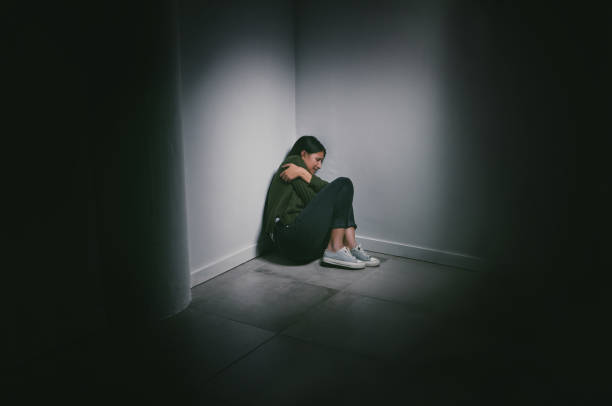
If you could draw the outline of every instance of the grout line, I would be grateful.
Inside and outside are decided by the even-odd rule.
[[[414,258],[403,256],[390,254],[372,250],[367,250],[367,252],[378,254],[390,257],[392,257],[388,259],[393,259],[397,258],[399,260],[403,262],[408,262],[412,261],[419,262],[436,265],[444,268],[448,268],[476,273],[480,273],[485,272],[481,269],[471,269],[466,267],[455,265],[451,265],[430,261],[423,259]]]
[[[260,272],[260,274],[271,277],[276,278],[280,278],[288,280],[309,286],[331,290],[338,292],[344,289],[333,288],[325,285],[315,283],[311,281],[305,281],[288,274],[280,274],[274,273]],[[245,272],[256,272],[267,264],[260,264],[262,265]],[[220,274],[211,279],[206,281],[201,284],[195,286],[199,286],[212,280],[222,275]],[[365,274],[362,278],[367,276]],[[350,282],[349,285],[353,283],[354,282]]]
[[[216,313],[216,312],[203,309],[198,309],[197,311],[205,315],[211,315],[217,317],[237,323],[241,324],[261,330],[272,333],[275,333],[275,331],[259,326],[240,320],[235,319],[222,314]]]
[[[341,292],[356,296],[360,296],[366,298],[380,301],[400,306],[414,310],[418,312],[431,313],[433,310],[426,306],[419,303],[413,302],[402,302],[391,299],[388,299],[369,295],[355,292],[347,291],[343,291]],[[420,310],[414,309],[415,305],[417,307],[426,307],[428,308],[418,309]]]
[[[279,331],[272,336],[248,351],[244,354],[228,364],[215,373],[210,377],[202,382],[203,386],[215,380],[218,376],[231,367],[257,350],[261,347],[266,344],[272,340],[280,334]]]
[[[238,320],[216,312],[204,309],[198,309],[197,311],[207,315],[211,315],[225,319],[234,322],[242,324],[262,330],[273,333],[279,334],[281,333],[293,325],[298,323],[298,321],[294,322],[290,324],[284,328],[276,332],[273,330],[256,325],[240,320]],[[326,288],[334,292],[332,294],[307,308],[304,311],[297,315],[297,318],[301,320],[305,314],[309,312],[313,308],[317,307],[330,299],[339,293],[340,291],[330,288]],[[320,287],[321,286],[311,285],[312,286]],[[192,311],[196,311],[195,309],[191,309]]]
[[[290,324],[283,329],[279,331],[279,334],[281,334],[285,331],[289,329],[291,327],[303,321],[307,313],[308,313],[321,306],[339,293],[341,292],[337,290],[334,290],[334,293],[309,307],[306,310],[299,314],[296,321]]]
[[[218,371],[205,381],[202,383],[205,384],[211,382],[218,376],[222,373],[266,344],[275,338],[281,335],[283,331],[296,324],[298,321],[296,321],[287,326],[283,329],[276,332],[269,338],[264,341],[240,357],[231,362],[223,368]],[[324,299],[313,305],[308,308],[298,316],[300,322],[303,318],[303,316],[313,308],[318,306],[329,299],[337,294],[338,292],[336,289],[332,294]],[[204,313],[213,314],[216,316],[220,317],[236,322],[261,329],[265,331],[271,331],[251,324],[236,320],[210,312],[203,311]]]
[[[415,306],[420,307],[420,304],[400,302],[392,300],[349,291],[347,290],[355,283],[371,276],[371,272],[362,277],[349,283],[343,289],[335,289],[296,279],[288,275],[281,275],[273,274],[268,276],[274,277],[278,277],[302,284],[325,289],[333,293],[307,308],[296,317],[294,321],[280,330],[274,331],[240,320],[225,316],[216,312],[200,309],[201,312],[264,331],[272,333],[273,335],[229,363],[201,383],[205,385],[210,383],[227,370],[256,351],[260,348],[274,339],[280,336],[287,338],[313,346],[342,353],[359,356],[371,360],[383,363],[387,365],[393,365],[397,364],[393,360],[380,356],[364,353],[343,347],[338,347],[331,345],[290,335],[286,333],[291,327],[304,321],[306,315],[314,311],[322,306],[331,299],[341,293],[346,293],[352,295],[380,301],[400,306],[410,311],[414,311],[415,315],[428,315],[432,310],[428,308],[424,309],[414,308]],[[245,264],[241,264],[233,268],[202,283],[206,283]],[[255,272],[266,264],[261,265],[249,270],[248,272]],[[412,261],[429,262],[407,258]],[[396,257],[389,254],[383,254],[392,257]],[[445,267],[454,268],[451,266],[445,265]]]
[[[202,383],[207,384],[212,381],[223,372],[251,354],[261,347],[280,335],[290,327],[302,321],[305,314],[309,312],[313,308],[317,307],[327,301],[338,293],[340,291],[334,290],[334,293],[318,302],[314,304],[298,315],[298,320],[290,324],[283,329],[276,332],[247,323],[214,313],[203,310],[203,313],[211,314],[231,321],[243,324],[266,331],[274,333],[272,336],[230,363],[218,371]],[[284,334],[283,337],[293,337]]]
[[[202,385],[206,385],[212,382],[224,372],[256,351],[274,339],[280,337],[295,341],[315,347],[318,347],[330,351],[338,352],[346,355],[357,356],[364,358],[368,360],[378,362],[384,365],[400,365],[401,363],[397,362],[392,359],[365,353],[341,347],[334,346],[285,334],[281,331],[280,331],[237,358],[215,373],[210,377],[202,382]]]

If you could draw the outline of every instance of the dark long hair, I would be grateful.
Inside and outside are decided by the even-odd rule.
[[[312,153],[323,152],[326,157],[326,150],[323,145],[316,137],[312,136],[305,135],[300,137],[294,144],[287,156],[292,155],[300,155],[302,150],[304,150],[308,153]]]

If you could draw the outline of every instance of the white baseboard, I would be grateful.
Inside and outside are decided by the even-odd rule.
[[[389,241],[362,236],[357,235],[358,240],[366,250],[429,262],[474,270],[485,270],[485,261],[481,258],[454,252],[445,251],[396,242]],[[245,248],[199,268],[191,272],[191,287],[198,285],[258,256],[257,249],[257,244],[251,244]]]
[[[241,250],[232,254],[226,256],[218,260],[203,266],[191,272],[191,282],[190,286],[193,287],[210,279],[256,257],[257,255],[256,249],[258,244],[252,244]]]
[[[414,259],[429,262],[474,270],[486,270],[486,264],[482,258],[472,256],[454,252],[445,251],[402,243],[383,240],[357,235],[356,237],[362,245],[365,250]]]

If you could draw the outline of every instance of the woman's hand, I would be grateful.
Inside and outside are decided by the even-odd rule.
[[[280,173],[280,178],[286,182],[290,182],[299,177],[302,176],[305,169],[292,163],[288,163],[281,166],[286,169]]]

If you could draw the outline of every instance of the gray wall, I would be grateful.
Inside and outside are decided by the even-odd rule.
[[[355,210],[359,234],[366,246],[435,261],[475,266],[495,262],[513,261],[511,257],[540,239],[538,249],[553,248],[565,227],[571,140],[564,136],[567,126],[567,86],[559,86],[566,69],[559,58],[562,47],[569,46],[568,33],[561,31],[564,21],[547,21],[531,7],[496,6],[454,2],[358,1],[299,1],[297,6],[296,75],[297,133],[319,136],[329,151],[320,176],[327,179],[348,175],[355,183]],[[540,154],[545,146],[554,149],[554,154]]]
[[[184,139],[190,262],[193,285],[254,257],[268,185],[274,171],[295,138],[293,12],[291,2],[279,1],[257,2],[242,1],[224,2],[182,2],[181,16],[182,109]]]

